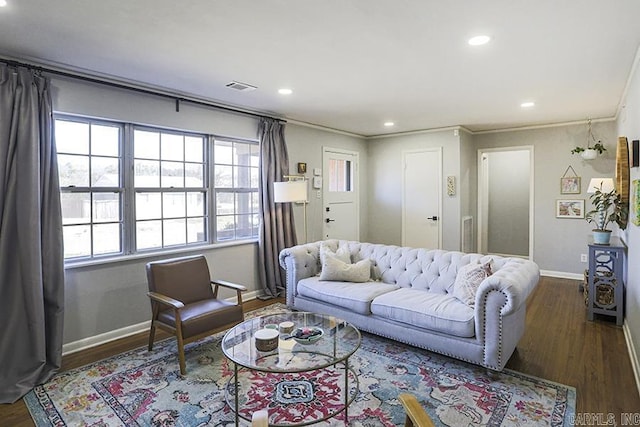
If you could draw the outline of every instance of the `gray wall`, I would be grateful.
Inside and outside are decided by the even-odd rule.
[[[636,358],[633,362],[636,368],[636,381],[640,382],[640,374],[637,369],[640,368],[640,360],[636,359],[640,356],[640,232],[640,227],[630,223],[625,231],[624,236],[628,246],[627,259],[627,271],[625,324],[632,347],[631,352]],[[617,135],[626,136],[629,141],[640,140],[640,68],[635,66],[635,73],[631,78],[626,98],[622,103],[623,107],[617,122]],[[631,168],[631,181],[640,179],[640,167]]]
[[[322,152],[323,147],[343,149],[359,153],[359,164],[360,202],[359,206],[360,228],[360,241],[367,241],[368,218],[367,213],[369,184],[367,179],[368,167],[367,142],[363,138],[346,134],[331,132],[294,124],[287,124],[285,136],[288,148],[291,174],[297,174],[297,162],[307,163],[307,177],[312,180],[313,174],[313,168],[323,168]],[[321,190],[313,189],[309,182],[309,203],[307,207],[308,235],[308,242],[322,240],[322,232],[323,208],[322,199],[316,197],[316,192]],[[294,213],[298,235],[301,242],[304,236],[303,227],[303,207],[299,205],[294,205]]]
[[[251,290],[257,289],[259,281],[257,273],[257,244],[246,244],[220,248],[159,255],[118,262],[65,269],[65,308],[64,343],[66,344],[148,321],[151,315],[144,264],[153,260],[200,253],[205,254],[213,277],[246,285]],[[224,290],[222,297],[226,298],[235,296],[234,292]]]
[[[460,172],[458,190],[458,195],[460,203],[461,216],[469,216],[473,217],[474,231],[477,227],[476,223],[477,219],[477,151],[475,145],[473,135],[461,129],[460,134]],[[472,247],[476,248],[475,237]]]
[[[151,260],[198,253],[205,253],[214,277],[243,284],[248,287],[250,296],[259,293],[257,244],[252,242],[236,245],[218,245],[196,250],[180,251],[152,256],[139,256],[123,261],[66,267],[64,344],[75,343],[99,335],[140,324],[151,319],[144,265]],[[53,82],[54,110],[58,112],[215,134],[215,135],[251,139],[256,139],[258,121],[256,118],[183,103],[179,112],[175,112],[175,103],[169,100],[67,79],[55,78]],[[296,125],[289,124],[285,127],[293,174],[297,162],[306,161],[311,172],[313,167],[321,167],[321,153],[323,145],[342,148],[360,152],[363,192],[366,196],[366,145],[363,139]],[[310,199],[310,240],[320,237],[319,221],[312,222],[320,211],[320,200]],[[299,236],[303,236],[301,206],[295,206],[295,212]],[[362,200],[361,210],[363,235],[367,230],[366,198]],[[223,297],[233,297],[234,293],[224,292]]]
[[[582,160],[579,156],[570,154],[571,149],[578,145],[584,145],[587,137],[587,124],[576,124],[524,130],[516,130],[473,135],[477,148],[489,148],[532,145],[534,149],[534,249],[533,258],[543,270],[551,272],[581,274],[587,265],[580,262],[580,254],[587,254],[587,241],[592,226],[582,219],[559,219],[555,217],[556,199],[586,199],[586,211],[591,209],[586,192],[589,180],[594,177],[612,177],[615,169],[615,156],[617,139],[614,121],[593,123],[593,130],[596,138],[601,139],[608,150],[604,155],[590,162]],[[560,178],[570,164],[574,169],[582,182],[581,195],[560,195]]]
[[[442,171],[443,178],[442,223],[442,249],[460,250],[460,193],[451,197],[446,195],[446,176],[460,177],[460,137],[454,134],[454,129],[378,138],[369,140],[369,227],[368,240],[372,242],[401,245],[402,241],[402,179],[402,151],[442,147],[443,160]]]

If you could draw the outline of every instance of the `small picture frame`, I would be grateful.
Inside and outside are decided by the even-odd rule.
[[[447,179],[447,195],[450,196],[455,196],[456,194],[456,183],[455,176],[448,176]]]
[[[585,218],[585,199],[559,199],[556,203],[556,218],[560,218],[581,219]]]
[[[307,165],[308,164],[299,162],[298,164],[297,162],[297,170],[298,174],[306,174],[307,170]]]
[[[577,176],[572,176],[568,177],[561,177],[561,194],[581,194],[581,178]]]

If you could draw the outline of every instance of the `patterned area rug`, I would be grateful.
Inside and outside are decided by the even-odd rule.
[[[220,348],[222,333],[186,346],[188,375],[180,377],[174,338],[157,343],[152,353],[144,347],[80,368],[59,374],[46,384],[36,388],[25,397],[25,402],[37,426],[235,426],[234,415],[225,401],[225,389],[228,380],[233,374],[233,365],[226,360]],[[358,375],[359,391],[349,409],[349,426],[404,426],[404,412],[396,396],[402,392],[409,392],[417,397],[438,426],[567,426],[575,411],[575,389],[508,370],[489,376],[485,369],[368,334],[363,333],[362,346],[350,359],[350,365]],[[281,375],[253,373],[243,376],[243,380],[259,385],[240,399],[247,416],[252,410],[268,408],[272,422],[287,424],[320,416],[340,404],[342,397],[331,393],[344,378],[340,369]],[[249,313],[247,317],[285,311],[284,305],[276,305]],[[316,426],[344,426],[343,413]]]

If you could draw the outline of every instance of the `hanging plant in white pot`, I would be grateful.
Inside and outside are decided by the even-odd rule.
[[[600,140],[596,141],[592,131],[591,120],[590,118],[588,121],[588,128],[587,143],[586,147],[578,146],[571,150],[571,154],[580,154],[584,160],[592,160],[603,153],[606,149]]]

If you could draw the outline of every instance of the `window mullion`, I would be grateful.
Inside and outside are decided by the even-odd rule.
[[[124,124],[122,143],[123,163],[123,186],[125,190],[123,199],[123,252],[126,254],[131,254],[135,252],[136,243],[135,238],[136,234],[135,213],[134,168],[133,155],[133,129],[131,124]]]
[[[207,175],[208,183],[207,206],[207,210],[205,214],[207,218],[207,223],[208,239],[209,243],[213,243],[217,241],[217,225],[215,205],[217,196],[215,186],[215,164],[214,151],[215,140],[214,136],[209,136],[207,146]]]

